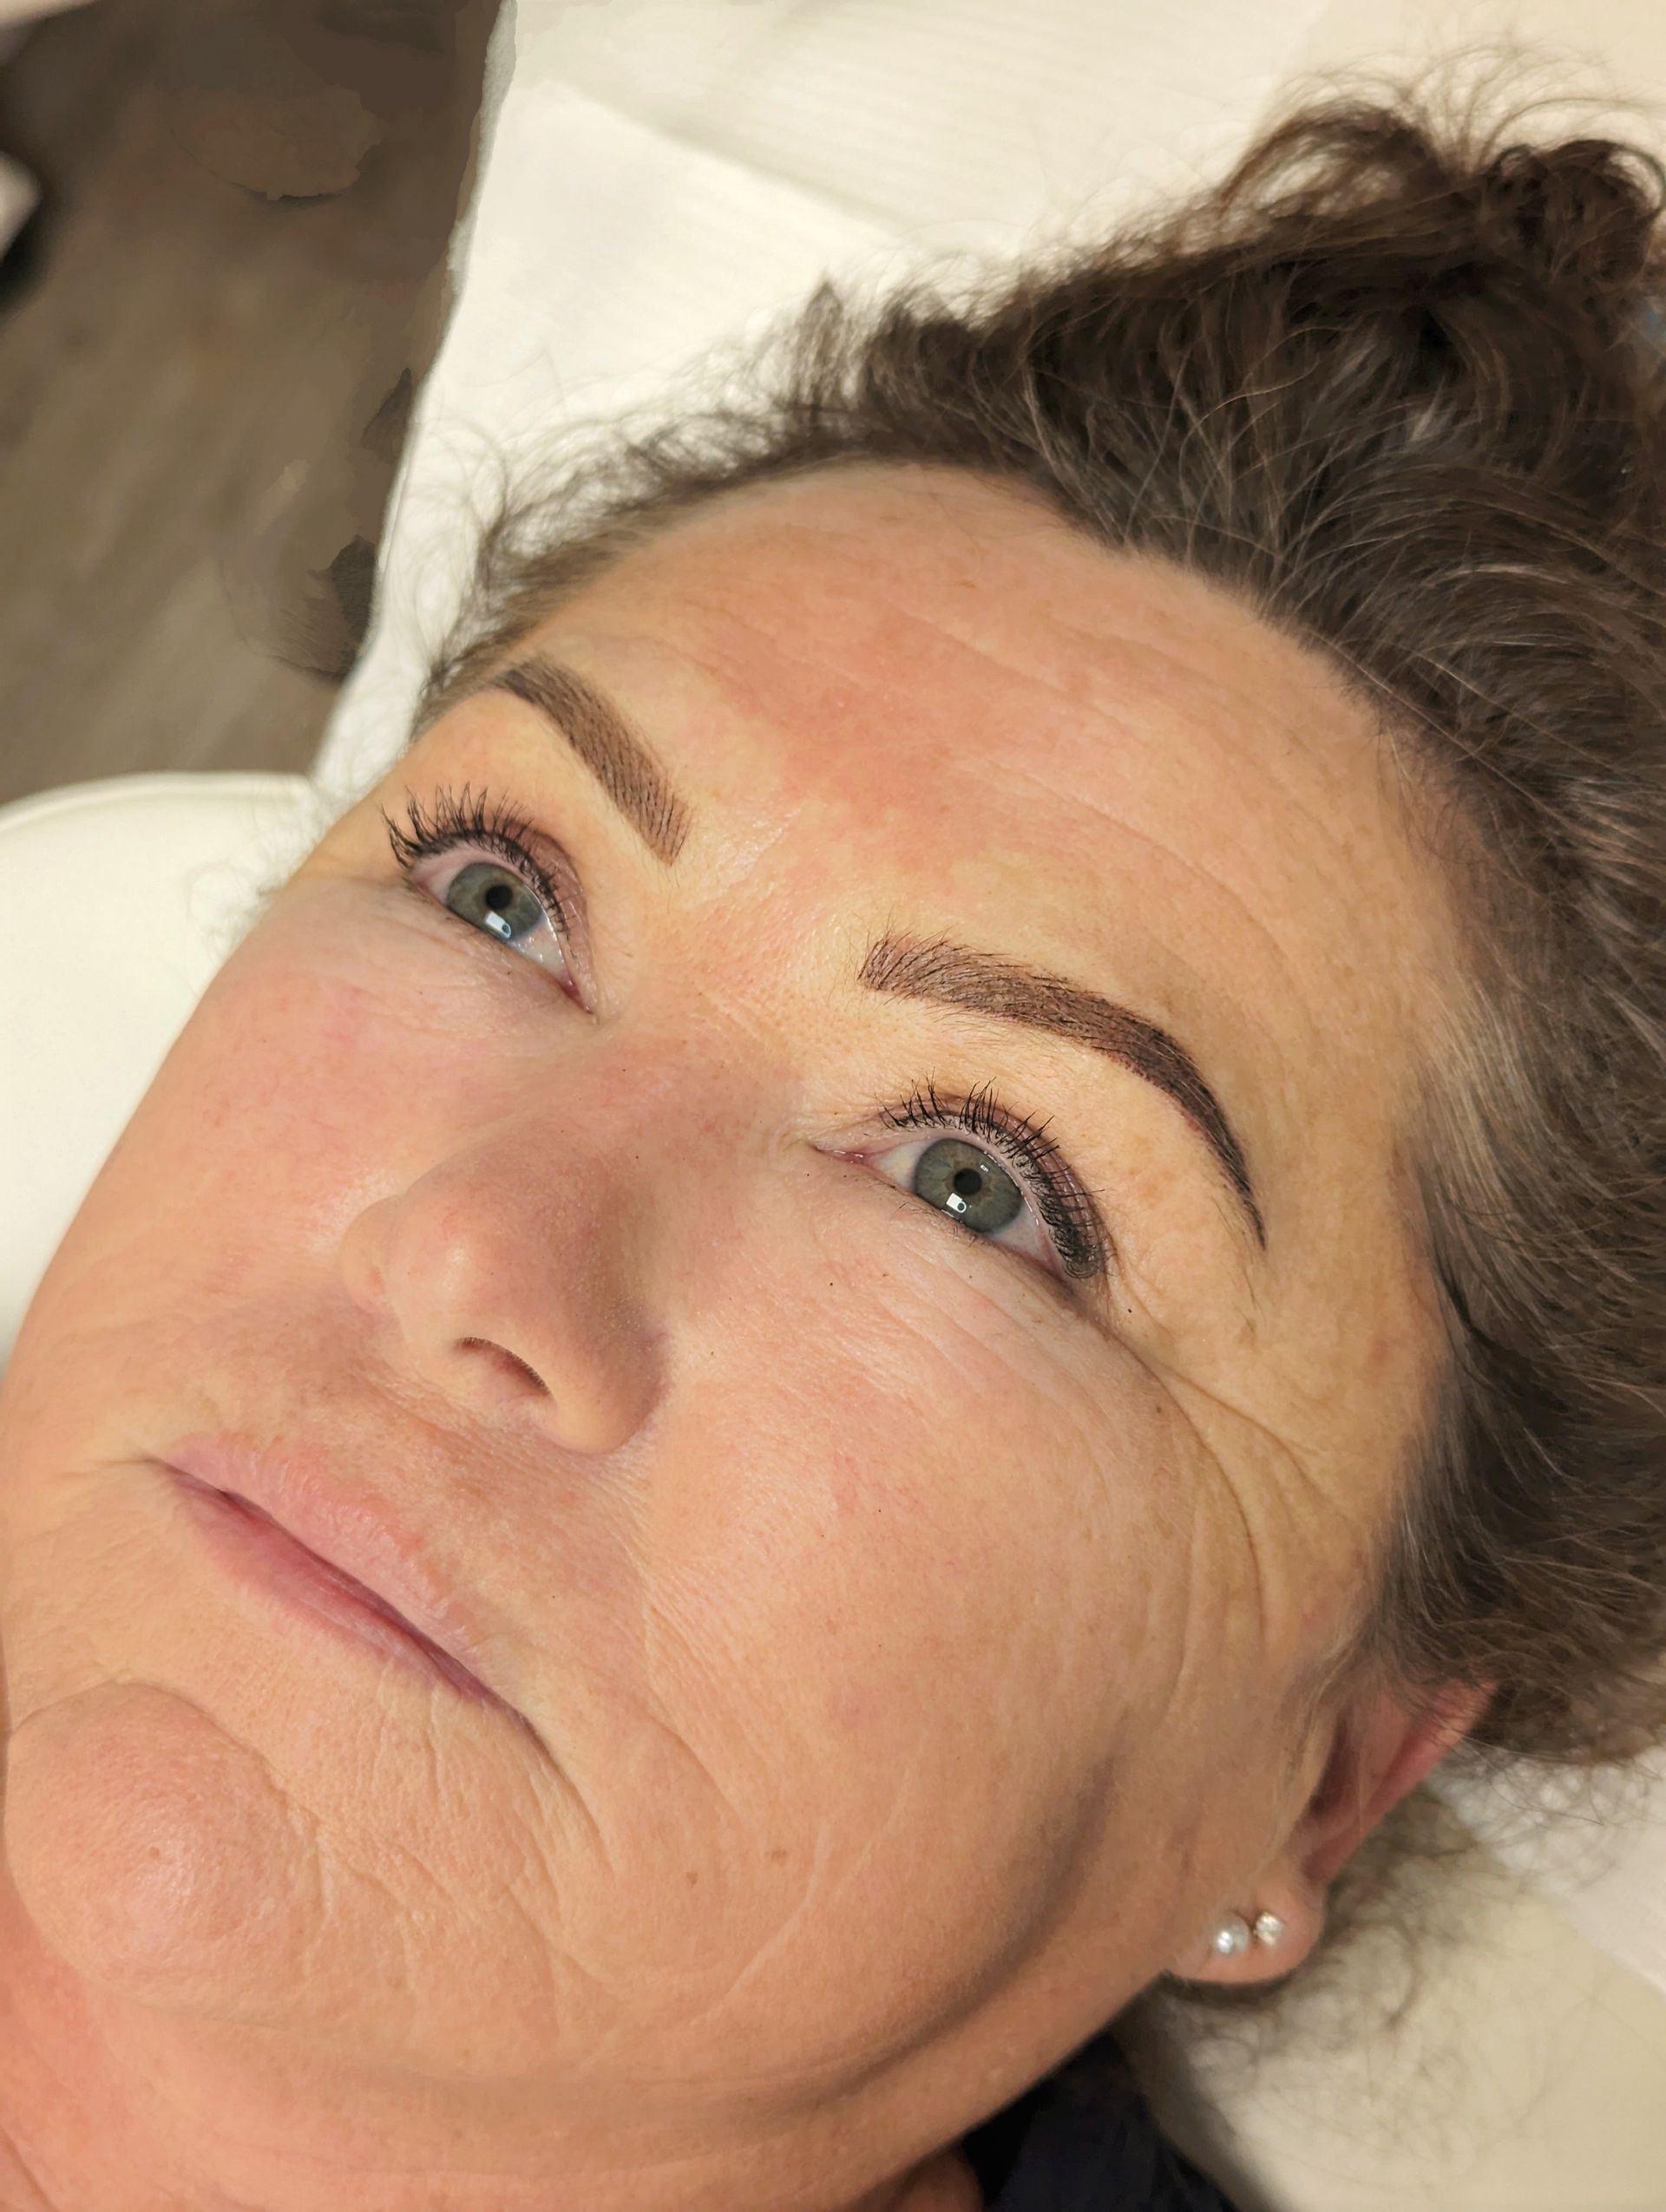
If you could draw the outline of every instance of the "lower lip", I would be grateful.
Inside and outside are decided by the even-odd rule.
[[[370,1591],[313,1554],[264,1515],[243,1502],[173,1470],[179,1492],[213,1557],[239,1581],[279,1600],[291,1620],[300,1613],[336,1637],[375,1651],[389,1660],[419,1674],[430,1684],[437,1678],[466,1698],[495,1704],[492,1693],[452,1657],[428,1642]]]

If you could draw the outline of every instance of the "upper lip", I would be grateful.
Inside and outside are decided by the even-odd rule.
[[[484,1627],[443,1572],[425,1541],[384,1500],[336,1477],[320,1454],[305,1445],[256,1446],[239,1437],[195,1435],[179,1440],[162,1455],[167,1464],[190,1480],[252,1505],[327,1564],[352,1579],[503,1703],[482,1651]]]

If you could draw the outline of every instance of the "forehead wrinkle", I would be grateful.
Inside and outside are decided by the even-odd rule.
[[[1230,904],[1241,921],[1263,939],[1288,980],[1294,985],[1295,965],[1279,934],[1236,889],[1175,846],[1119,817],[1111,818],[1104,803],[1075,792],[1066,796],[1047,782],[1035,753],[1004,745],[987,756],[987,769],[1008,780],[1011,789],[1026,785],[1053,807],[1062,804],[1079,821],[1090,815],[1105,824],[1111,834],[1130,839]],[[817,658],[793,651],[772,630],[724,608],[715,610],[735,626],[761,638],[778,659],[823,676],[825,664]],[[1076,704],[1047,675],[1033,675],[987,651],[974,641],[967,641],[969,649],[1018,683],[1038,685],[1069,708]],[[697,667],[720,690],[732,689],[725,664],[679,643],[673,650]],[[869,821],[876,810],[874,792],[862,791],[859,819]],[[679,594],[693,605],[708,605],[698,594]],[[896,688],[886,681],[887,693]]]
[[[1269,912],[1252,905],[1223,875],[1123,815],[1112,817],[1104,804],[1085,799],[1079,791],[1072,795],[1078,811],[1091,807],[1113,834],[1131,838],[1146,847],[1168,867],[1185,874],[1216,898],[1226,900],[1274,954],[1289,988],[1289,1004],[1302,1022],[1309,1043],[1335,1045],[1342,1035],[1339,1024],[1323,1024],[1309,1008],[1290,945],[1306,934],[1299,914],[1290,913],[1285,932],[1276,927],[1277,902]],[[1317,851],[1297,866],[1292,858],[1284,861],[1286,875],[1319,874],[1338,895],[1344,916],[1357,912],[1361,901],[1348,892],[1359,877],[1359,837],[1356,828],[1368,837],[1370,826],[1349,823],[1340,835],[1335,815],[1302,796],[1301,776],[1281,776],[1276,762],[1261,762],[1261,768],[1278,795],[1281,808],[1295,814],[1318,833]],[[1210,718],[1199,718],[1190,703],[1164,697],[1162,706],[1182,719],[1189,739],[1207,738],[1230,765],[1242,765],[1245,756],[1222,742]],[[1392,849],[1407,860],[1423,887],[1428,875],[1426,865],[1395,814],[1378,811],[1369,820],[1385,829]],[[1079,704],[1072,693],[1044,671],[1015,671],[978,638],[961,640],[982,660],[1042,686],[1073,706]],[[1389,1025],[1398,1031],[1405,1026],[1408,1010],[1405,988],[1395,987]],[[1089,701],[1086,710],[1097,718],[1125,719],[1125,702],[1111,710],[1098,701]],[[1013,776],[1025,771],[1030,764],[1025,756],[1002,754],[997,762]],[[1355,931],[1353,938],[1359,954],[1368,959],[1380,940]],[[1348,957],[1346,985],[1352,995],[1359,963]],[[1327,948],[1326,972],[1335,975],[1339,956]],[[1236,695],[1207,677],[1211,689],[1230,701]],[[1386,874],[1394,891],[1402,892],[1392,862]],[[1027,779],[1040,789],[1047,789],[1039,770]],[[1423,918],[1423,902],[1410,909],[1414,920]],[[1395,911],[1407,913],[1408,905],[1401,892]],[[1115,732],[1105,732],[1105,749],[1114,746]],[[1438,895],[1427,903],[1431,912],[1441,903]],[[1335,712],[1346,722],[1345,709],[1339,705]],[[1439,893],[1439,879],[1429,888]],[[1371,788],[1379,789],[1380,773]]]
[[[1253,748],[1233,744],[1229,733],[1248,717],[1259,731],[1288,741],[1293,732],[1323,726],[1323,743],[1301,746],[1297,757],[1320,769],[1362,748],[1374,763],[1373,791],[1382,803],[1369,820],[1390,826],[1395,844],[1418,857],[1405,809],[1414,797],[1398,749],[1385,743],[1380,723],[1342,693],[1323,658],[1264,622],[1235,595],[1156,557],[1122,554],[1076,531],[1071,533],[1096,561],[1113,566],[1120,585],[1151,606],[1171,645],[1127,623],[1140,619],[1137,607],[1123,623],[1109,621],[1118,611],[1115,594],[1095,599],[1098,630],[1070,617],[1054,598],[1027,611],[1045,630],[1081,649],[1073,673],[1085,696],[1080,701],[1063,672],[1021,669],[991,650],[987,637],[959,630],[944,610],[922,618],[981,658],[1021,677],[1045,683],[1068,700],[1124,722],[1142,699],[1181,721],[1190,740],[1206,742],[1232,766],[1257,765],[1276,785],[1282,804],[1319,831],[1326,850],[1336,846],[1335,808],[1302,793],[1300,778],[1280,776],[1276,760],[1257,760]],[[1272,710],[1251,691],[1202,665],[1197,655],[1219,651],[1221,639],[1185,619],[1199,594],[1212,625],[1230,619],[1237,633],[1233,647],[1287,700],[1300,701],[1302,715]],[[1116,696],[1110,709],[1099,695],[1108,683]]]
[[[1078,792],[1072,794],[1069,804],[1079,823],[1092,820],[1102,826],[1107,834],[1128,840],[1150,852],[1165,868],[1186,876],[1229,904],[1247,927],[1263,938],[1293,987],[1295,971],[1291,956],[1277,931],[1234,887],[1180,847],[1119,815],[1113,815],[1104,802]],[[1013,789],[1026,783],[1041,790],[1050,799],[1057,801],[1060,795],[1050,788],[1024,757],[1007,756],[994,763]]]
[[[1046,748],[1023,749],[1000,741],[984,749],[974,768],[980,782],[999,779],[1017,793],[1031,789],[1048,807],[1066,806],[1079,825],[1090,813],[1112,837],[1132,841],[1171,876],[1177,874],[1197,886],[1217,906],[1224,902],[1239,926],[1232,941],[1240,947],[1247,931],[1270,953],[1281,988],[1278,995],[1299,1024],[1303,1050],[1336,1042],[1336,1024],[1325,1026],[1309,1005],[1289,939],[1301,931],[1295,920],[1281,931],[1276,906],[1271,913],[1254,905],[1230,880],[1177,845],[1125,816],[1111,816],[1105,803],[1077,791],[1067,798],[1048,782],[1040,759]],[[805,672],[824,690],[830,679],[825,655],[797,651],[774,628],[699,590],[678,589],[679,602],[760,642],[776,663]],[[838,789],[840,759],[832,758],[833,776],[817,776],[825,794],[844,807],[858,833],[871,831],[883,814],[895,813],[915,852],[920,828],[916,813],[905,804],[889,808],[884,795],[869,784],[854,795]],[[930,625],[937,639],[971,653],[1016,687],[1040,689],[1053,703],[1062,703],[1067,722],[1079,704],[1052,673],[1020,668],[976,639],[965,639]],[[736,677],[730,657],[681,638],[671,651],[694,665],[718,690],[733,695]],[[1289,1087],[1282,1064],[1275,1064],[1260,1087],[1283,1099],[1288,1119]],[[1164,941],[1162,953],[1195,979],[1203,972],[1179,946]],[[747,704],[771,730],[780,736],[779,717],[755,692]],[[1114,749],[1115,736],[1081,730],[1072,733],[1099,754]],[[849,680],[869,697],[882,700],[896,688],[887,677],[880,690],[857,670]],[[887,602],[890,618],[911,627],[922,621],[908,610]],[[1216,1004],[1206,1013],[1217,1020],[1248,1020]],[[1264,1044],[1271,1035],[1268,1023],[1261,1018],[1249,1024]],[[1056,959],[1052,943],[1040,944],[1032,937],[1026,946]],[[769,841],[778,844],[790,829],[780,824]],[[1100,864],[1100,873],[1108,877],[1117,873],[1113,862]],[[950,751],[943,764],[954,767],[961,757]],[[761,747],[764,762],[771,761],[773,748]],[[1087,711],[1102,717],[1105,708],[1093,704]],[[830,748],[817,745],[817,758],[827,757]],[[979,855],[967,855],[973,865],[980,865]],[[1281,1050],[1276,1063],[1289,1057]]]
[[[1162,654],[1139,639],[1121,638],[1118,643],[1133,650],[1135,670],[1144,659],[1156,658],[1167,668],[1179,668],[1186,689],[1208,693],[1219,710],[1212,713],[1202,699],[1195,703],[1127,671],[1119,671],[1183,722],[1190,739],[1204,740],[1230,765],[1240,768],[1254,757],[1254,737],[1249,746],[1233,743],[1232,730],[1243,736],[1246,706],[1262,730],[1286,737],[1295,724],[1289,715],[1270,716],[1265,707],[1249,699],[1242,689],[1181,664],[1174,656]],[[1304,779],[1281,775],[1276,759],[1255,762],[1276,787],[1285,807],[1321,834],[1327,849],[1337,844],[1335,815],[1320,799],[1306,797],[1300,787]],[[1301,760],[1324,765],[1318,746],[1302,748]],[[1114,684],[1117,679],[1099,670],[1092,671],[1105,684]],[[1088,702],[1096,713],[1105,713],[1106,707],[1095,697]],[[1315,702],[1327,714],[1342,712],[1328,703]],[[1334,735],[1339,747],[1346,742],[1346,732],[1339,728]],[[1054,624],[1075,638],[1085,634],[1063,624]],[[1096,658],[1103,658],[1105,642],[1100,640]],[[1124,709],[1138,703],[1122,701]]]
[[[1178,872],[1233,909],[1242,924],[1263,942],[1284,979],[1289,1004],[1299,1018],[1308,1044],[1333,1037],[1310,1010],[1297,980],[1298,967],[1282,933],[1228,880],[1177,847],[1122,816],[1111,817],[1103,802],[1085,797],[1079,789],[1066,796],[1046,782],[1035,751],[1024,751],[1005,745],[987,756],[987,770],[1016,783],[1021,779],[1054,808],[1062,803],[1079,824],[1090,814],[1114,835],[1131,841],[1151,853],[1169,872]],[[941,634],[1019,685],[1040,687],[1070,711],[1079,705],[1049,673],[1022,669],[987,647],[982,641],[949,631]],[[1288,1096],[1282,1056],[1272,1072],[1279,1096]],[[905,625],[925,621],[906,608],[892,606],[893,614]],[[1195,975],[1195,965],[1164,943],[1164,954],[1179,959]],[[803,656],[787,651],[782,656],[796,665],[805,664]],[[1254,1024],[1263,1038],[1269,1035],[1264,1022]],[[1105,749],[1115,743],[1112,732],[1105,733]],[[1084,743],[1092,743],[1091,733],[1077,730]],[[1099,717],[1105,710],[1094,705],[1087,710]],[[1108,862],[1103,873],[1115,873]]]
[[[707,627],[720,625],[758,641],[775,662],[810,673],[821,691],[831,688],[836,681],[889,696],[907,688],[889,676],[876,678],[870,671],[864,679],[860,662],[843,653],[830,669],[829,655],[795,650],[777,625],[768,624],[747,613],[744,609],[679,586],[675,595],[679,603],[707,618]],[[738,675],[744,684],[747,671],[734,667],[732,657],[723,655],[715,640],[708,640],[708,650],[703,653],[680,640],[673,650],[701,668],[718,689],[733,692]],[[772,730],[780,734],[777,717],[766,715]],[[757,685],[747,688],[756,697]]]
[[[934,620],[930,625],[982,660],[1025,682],[1033,682],[1099,720],[1112,720],[1125,738],[1143,697],[1182,727],[1190,743],[1205,743],[1233,768],[1253,767],[1276,787],[1283,812],[1295,814],[1318,833],[1322,854],[1335,852],[1337,878],[1347,880],[1348,872],[1335,813],[1302,790],[1302,776],[1281,774],[1278,760],[1261,757],[1253,739],[1249,746],[1233,743],[1227,725],[1242,727],[1246,709],[1263,731],[1288,738],[1292,723],[1248,697],[1242,689],[1188,664],[1145,639],[1119,632],[1113,642],[1128,658],[1113,671],[1104,667],[1110,643],[1044,608],[1039,612],[1049,628],[1084,646],[1080,698],[1063,677],[1049,671],[1021,669],[990,649],[985,640]],[[1345,704],[1321,698],[1314,703],[1337,721],[1336,747],[1346,743],[1348,717]],[[1178,680],[1165,684],[1143,673],[1143,664],[1154,660]],[[1301,748],[1300,759],[1323,766],[1326,759],[1319,745]],[[1222,712],[1210,712],[1204,701],[1187,695],[1204,692],[1220,704]],[[1379,762],[1381,749],[1367,732],[1361,736]]]
[[[1125,725],[1102,733],[1105,750],[1126,731],[1130,703],[1125,695],[1112,707],[1100,698],[1080,699],[1059,671],[1023,666],[992,647],[987,638],[957,628],[949,621],[888,598],[883,604],[893,622],[928,632],[935,643],[947,643],[1004,677],[1011,685],[1039,688],[1072,710]],[[1250,756],[1220,735],[1220,717],[1200,713],[1170,689],[1122,671],[1123,693],[1133,685],[1184,724],[1189,742],[1206,742],[1230,764],[1241,768]],[[1302,794],[1299,777],[1281,776],[1274,762],[1256,762],[1276,789],[1282,810],[1295,814],[1321,834],[1320,845],[1326,854],[1338,847],[1335,815]],[[785,664],[824,674],[824,658],[786,647],[777,632],[732,609],[689,592],[679,596],[764,641]],[[1278,948],[1287,975],[1292,967],[1288,954],[1268,922],[1221,879],[1152,835],[1130,828],[1128,833],[1174,860],[1233,901],[1242,917]],[[1064,795],[1048,786],[1034,754],[1017,751],[1004,742],[989,761],[1014,774],[1032,766],[1029,782],[1055,802]],[[1189,684],[1204,684],[1210,691],[1243,712],[1243,696],[1210,677],[1200,677],[1170,655],[1161,657]],[[1053,627],[1092,647],[1096,658],[1104,659],[1105,641],[1049,617]],[[889,673],[876,684],[871,674],[862,687],[883,700],[905,686]],[[1338,851],[1335,871],[1339,880],[1348,880],[1347,855]],[[1068,733],[1084,743],[1093,743],[1093,733],[1079,727]],[[1142,639],[1122,638],[1142,657],[1150,651]]]
[[[1118,645],[1133,657],[1118,674],[1123,692],[1136,690],[1166,710],[1184,712],[1193,736],[1211,736],[1224,717],[1192,711],[1187,690],[1204,691],[1243,710],[1247,694],[1196,665],[1195,652],[1219,651],[1222,623],[1233,624],[1235,652],[1249,656],[1282,689],[1296,684],[1334,718],[1347,717],[1347,703],[1315,686],[1326,674],[1322,662],[1311,666],[1298,645],[1262,621],[1238,597],[1159,557],[1125,553],[1102,544],[1022,483],[984,483],[965,470],[929,471],[945,479],[931,503],[948,515],[951,538],[921,530],[916,513],[884,516],[877,535],[869,520],[804,516],[794,508],[761,510],[748,524],[756,546],[783,536],[830,549],[829,560],[857,579],[851,606],[879,600],[893,618],[926,628],[1020,681],[1045,683],[1068,698],[1072,694],[1057,673],[1025,666],[992,649],[989,626],[1007,612],[1011,597],[1000,597],[1016,541],[1039,533],[1080,560],[1083,571],[1092,570],[1098,632],[1064,613],[1057,596],[1021,605],[1021,619],[1071,639],[1099,662]],[[908,540],[926,535],[933,560],[954,567],[948,586],[999,596],[979,609],[977,632],[957,627],[941,588],[915,589],[920,565],[907,555]],[[954,514],[954,492],[972,490],[1000,501],[1001,527],[977,531]],[[735,610],[686,591],[681,595],[753,630],[780,649],[776,637]],[[1138,605],[1127,618],[1147,628],[1108,624],[1119,594],[1105,591],[1107,577]],[[1164,664],[1168,681],[1155,684],[1139,674],[1139,664],[1154,657]],[[887,556],[885,523],[903,537],[904,553]],[[1153,623],[1177,638],[1167,651],[1149,634]],[[954,538],[974,537],[974,553],[961,559]],[[781,573],[771,570],[772,597],[779,597]],[[1029,573],[1020,566],[1013,580],[1021,589]],[[1033,507],[1028,530],[1018,526]],[[744,569],[748,546],[735,564]],[[915,489],[915,507],[929,494]]]

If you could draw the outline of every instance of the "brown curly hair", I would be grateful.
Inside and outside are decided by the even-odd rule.
[[[1666,1733],[1666,558],[1660,219],[1666,167],[1635,145],[1596,136],[1534,147],[1438,95],[1398,86],[1380,98],[1331,93],[1283,114],[1218,184],[1097,242],[1037,251],[956,295],[922,278],[858,307],[829,285],[744,357],[744,388],[632,429],[621,417],[546,481],[507,490],[482,536],[473,592],[429,675],[419,730],[598,570],[685,511],[729,489],[854,462],[944,463],[1031,486],[1099,543],[1197,571],[1328,663],[1419,781],[1467,925],[1459,1016],[1426,1067],[1403,1159],[1450,1351],[1350,1659],[1416,1692],[1448,1682],[1498,1686],[1474,1738],[1481,1752],[1583,1765],[1625,1758]]]

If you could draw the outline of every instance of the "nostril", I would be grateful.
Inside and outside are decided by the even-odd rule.
[[[472,1337],[461,1340],[461,1348],[478,1350],[495,1364],[504,1374],[505,1379],[528,1385],[534,1393],[541,1396],[548,1395],[547,1385],[530,1365],[506,1348],[485,1339]]]

